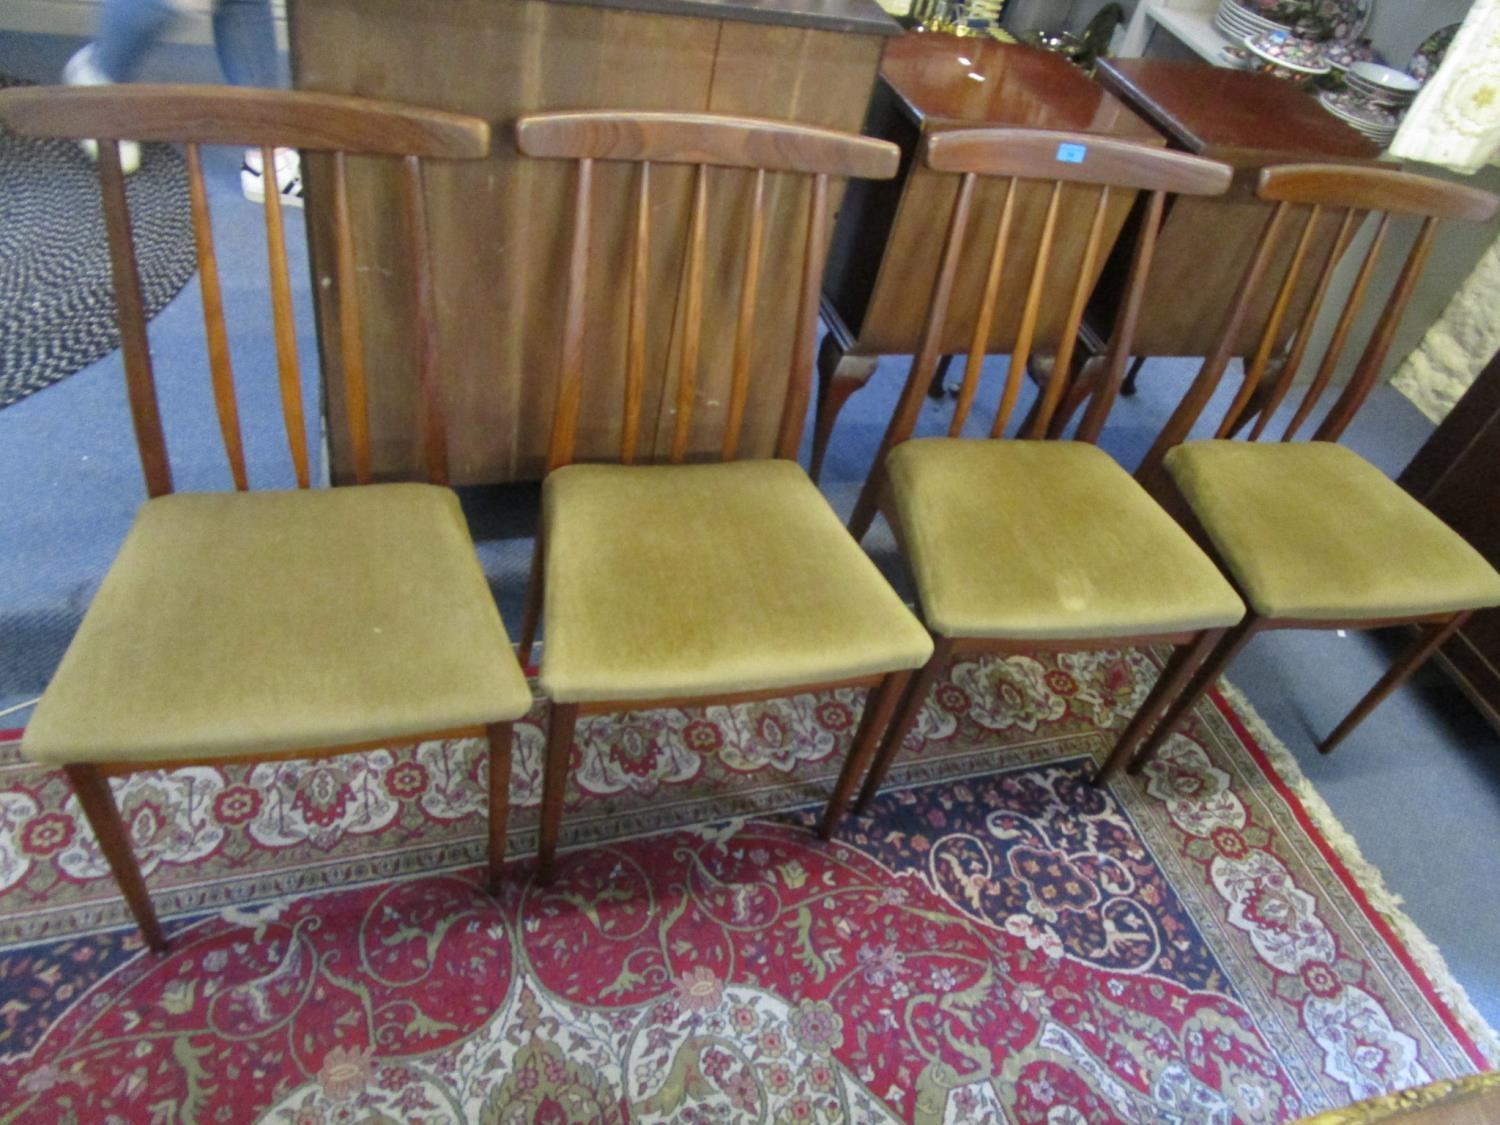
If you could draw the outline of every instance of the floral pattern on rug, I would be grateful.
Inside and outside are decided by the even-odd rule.
[[[480,740],[446,740],[324,760],[141,773],[115,783],[115,793],[159,914],[165,918],[277,896],[472,864],[483,858],[488,764]],[[727,816],[773,812],[826,798],[863,710],[864,691],[845,689],[742,706],[593,716],[581,721],[570,770],[562,846],[608,841]],[[1155,672],[1149,654],[1131,651],[1030,658],[958,660],[924,712],[894,777],[952,775],[991,760],[996,749],[1048,754],[1052,738],[1094,734],[1124,724]],[[24,762],[14,743],[0,745],[0,946],[126,923],[128,916],[63,774]],[[510,854],[534,852],[547,707],[540,702],[515,728]]]
[[[1151,682],[1146,656],[959,660],[938,688],[886,791],[829,844],[812,835],[816,806],[583,846],[564,854],[552,886],[534,884],[527,861],[514,862],[500,898],[484,896],[461,848],[412,843],[416,861],[450,868],[395,880],[388,852],[418,823],[472,832],[482,814],[483,758],[460,742],[365,755],[329,772],[324,763],[144,775],[117,795],[151,876],[228,861],[230,893],[242,896],[288,855],[319,855],[348,880],[341,888],[225,907],[168,923],[173,949],[158,959],[127,928],[0,948],[0,1119],[27,1121],[509,1122],[562,1121],[1278,1122],[1485,1066],[1481,1035],[1440,997],[1443,986],[1399,941],[1230,706],[1210,701],[1142,776],[1096,791],[1087,781],[1116,727]],[[835,770],[861,701],[836,693],[782,705],[593,720],[580,736],[568,816],[587,821],[602,803],[644,821],[639,796],[701,812],[706,777],[765,804],[808,805],[809,778]],[[0,872],[22,868],[0,896],[0,910],[83,931],[108,915],[77,889],[95,884],[92,835],[40,769],[13,764],[42,783],[6,789],[0,816]],[[179,904],[208,893],[186,882],[165,893]]]

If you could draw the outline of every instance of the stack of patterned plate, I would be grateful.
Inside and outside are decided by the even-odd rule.
[[[1267,18],[1233,0],[1221,0],[1215,19],[1216,27],[1233,41],[1242,42],[1266,34],[1291,30],[1287,25],[1278,23]]]
[[[1383,147],[1388,146],[1394,138],[1401,119],[1423,84],[1405,72],[1370,61],[1361,61],[1352,64],[1344,74],[1345,89],[1342,93],[1322,95],[1320,99],[1326,108]]]
[[[1400,113],[1388,107],[1366,101],[1360,96],[1347,90],[1339,92],[1324,91],[1318,95],[1318,100],[1331,113],[1384,148],[1388,147],[1394,139],[1400,123]]]
[[[1401,111],[1410,105],[1422,87],[1422,82],[1405,72],[1368,60],[1352,63],[1345,73],[1344,80],[1349,90],[1367,101]]]
[[[1215,18],[1215,27],[1234,42],[1242,42],[1257,36],[1283,31],[1300,31],[1318,38],[1344,39],[1359,38],[1367,25],[1373,0],[1308,0],[1297,10],[1303,13],[1297,17],[1285,13],[1296,7],[1259,0],[1221,0]],[[1277,19],[1266,14],[1279,8],[1284,9],[1281,18]]]

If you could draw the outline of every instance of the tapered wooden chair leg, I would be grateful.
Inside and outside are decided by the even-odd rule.
[[[577,704],[554,704],[550,713],[543,781],[543,790],[539,829],[537,878],[541,883],[550,882],[553,877],[570,755],[580,709]]]
[[[144,880],[130,847],[129,837],[111,793],[108,780],[91,765],[75,764],[64,768],[122,893],[149,948],[158,953],[167,951],[168,943],[155,915]]]
[[[488,871],[487,888],[492,895],[499,892],[506,851],[513,741],[513,724],[509,722],[490,724],[487,729],[489,782],[488,835]]]
[[[1423,628],[1416,639],[1389,669],[1381,679],[1317,747],[1322,754],[1330,754],[1344,738],[1398,687],[1429,659],[1468,619],[1470,613],[1461,613],[1446,622]]]
[[[520,661],[524,667],[530,664],[543,602],[545,573],[544,562],[544,545],[541,531],[539,527],[536,537],[525,599],[521,637],[518,651]]]
[[[902,698],[895,719],[888,727],[878,752],[867,774],[854,808],[858,814],[866,811],[881,785],[906,736],[915,724],[936,679],[946,668],[953,650],[953,640],[940,637],[935,639],[934,651],[928,662],[912,677]]]
[[[1151,724],[1174,699],[1189,677],[1209,655],[1216,644],[1223,638],[1225,630],[1206,630],[1189,644],[1176,647],[1148,696],[1124,729],[1107,759],[1091,782],[1096,786],[1103,786],[1130,762],[1136,747],[1149,731]]]
[[[1160,747],[1191,710],[1202,698],[1226,668],[1262,626],[1264,620],[1251,613],[1237,626],[1227,632],[1217,646],[1200,666],[1190,681],[1149,736],[1127,768],[1130,774],[1140,774]]]
[[[877,456],[877,461],[869,473],[854,507],[847,528],[856,541],[862,540],[869,530],[878,511],[880,490],[883,485],[884,471],[883,467],[884,447]]]
[[[827,450],[835,424],[842,409],[850,395],[865,385],[866,379],[836,375],[822,381],[815,416],[809,475],[815,482],[819,480]]]
[[[911,676],[909,672],[889,673],[869,692],[863,716],[818,829],[818,835],[825,840],[830,839],[840,820],[859,780],[865,771]]]

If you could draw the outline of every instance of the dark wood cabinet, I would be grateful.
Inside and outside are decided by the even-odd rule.
[[[1456,530],[1495,566],[1500,567],[1500,357],[1499,353],[1414,458],[1398,482]],[[1439,659],[1494,725],[1500,730],[1500,608],[1477,613],[1441,651]]]

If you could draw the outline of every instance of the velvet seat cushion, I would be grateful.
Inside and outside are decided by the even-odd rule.
[[[571,465],[553,472],[544,483],[545,636],[539,680],[548,697],[567,703],[711,696],[809,685],[915,668],[931,655],[932,639],[842,525],[810,478],[793,462],[771,460],[676,466]]]
[[[1187,442],[1168,453],[1165,465],[1257,614],[1271,617],[1318,620],[1370,620],[1448,612],[1500,605],[1500,574],[1457,534],[1380,471],[1349,450],[1331,442],[1260,444],[1220,441]]]
[[[926,621],[935,632],[950,637],[1068,640],[1170,634],[1232,625],[1243,617],[1243,605],[1215,565],[1165,511],[1109,456],[1091,445],[1073,442],[933,438],[907,441],[888,455],[888,504],[916,580]]]
[[[23,737],[22,752],[37,761],[105,763],[221,757],[323,748],[450,730],[519,718],[532,700],[480,567],[455,494],[429,485],[394,484],[292,492],[177,494],[147,501],[139,514]]]

